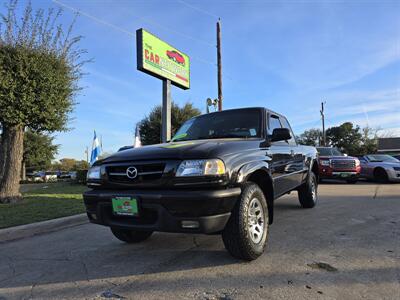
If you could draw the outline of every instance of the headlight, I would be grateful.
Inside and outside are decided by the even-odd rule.
[[[176,177],[191,176],[217,175],[221,175],[225,174],[225,166],[223,161],[218,159],[212,159],[208,160],[185,160],[180,164],[176,173]]]
[[[356,167],[360,166],[360,160],[359,159],[355,159],[355,163]]]
[[[100,166],[97,166],[93,167],[88,170],[87,177],[88,181],[90,179],[100,179],[101,173],[101,168]]]
[[[330,166],[330,160],[320,160],[321,165],[324,166]]]

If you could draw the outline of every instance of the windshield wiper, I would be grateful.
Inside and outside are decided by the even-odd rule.
[[[228,134],[230,135],[219,135],[203,136],[197,138],[200,139],[218,139],[222,138],[220,139],[227,138],[242,138],[246,139],[249,137],[245,136],[240,136],[232,134]]]
[[[192,139],[184,138],[176,138],[178,139],[173,139],[169,142],[173,142],[188,141]]]

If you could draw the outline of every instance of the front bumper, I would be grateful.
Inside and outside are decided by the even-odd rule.
[[[386,173],[387,171],[389,181],[394,182],[400,182],[400,171],[399,171],[392,169],[386,169]]]
[[[356,169],[341,170],[335,169],[330,168],[332,167],[320,166],[319,171],[319,177],[322,179],[331,179],[354,180],[359,178],[360,174],[360,170]]]
[[[174,232],[209,233],[219,232],[224,228],[230,216],[232,210],[241,191],[240,187],[217,190],[199,190],[195,191],[187,190],[154,190],[150,191],[146,190],[124,190],[120,191],[106,190],[92,190],[88,191],[83,194],[84,201],[90,222],[107,226],[123,229]],[[112,209],[111,199],[118,196],[127,196],[136,198],[138,200],[139,212],[139,216],[135,217],[117,216],[113,214]],[[199,226],[190,228],[182,227],[182,221],[190,222]]]

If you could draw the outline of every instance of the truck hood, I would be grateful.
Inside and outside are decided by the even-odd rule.
[[[125,150],[114,154],[96,163],[96,164],[105,163],[110,163],[128,161],[157,160],[170,159],[179,159],[177,160],[192,159],[221,158],[221,156],[239,151],[242,151],[260,145],[260,140],[227,139],[226,139],[216,139],[212,140],[206,140],[188,141],[167,143],[147,146]]]
[[[352,160],[356,159],[355,157],[347,156],[319,156],[319,158],[324,159],[331,159],[346,160]]]

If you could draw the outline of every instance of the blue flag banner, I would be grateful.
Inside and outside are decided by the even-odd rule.
[[[92,147],[92,149],[90,163],[92,166],[96,160],[97,161],[101,153],[100,141],[99,140],[96,135],[96,131],[94,131],[94,137]]]

